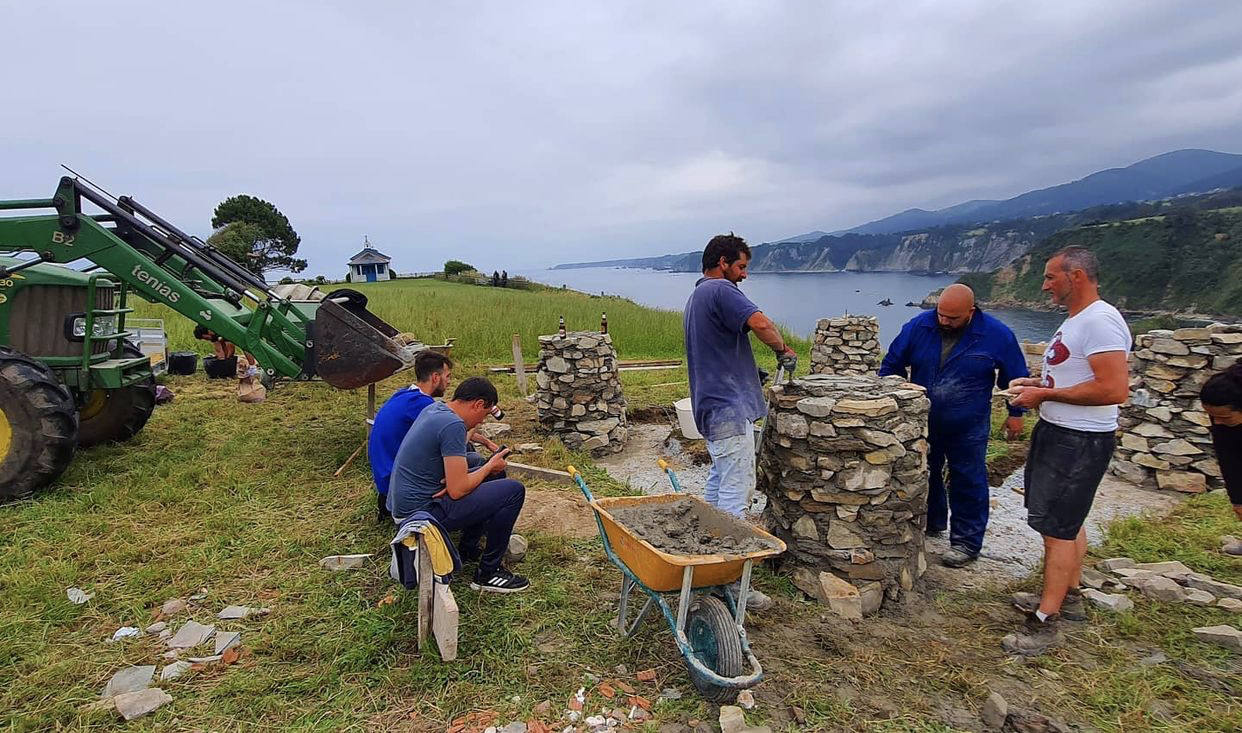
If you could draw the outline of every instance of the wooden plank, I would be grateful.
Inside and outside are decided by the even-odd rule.
[[[459,610],[451,589],[446,585],[436,582],[433,597],[433,606],[432,629],[442,661],[454,661],[457,657],[459,616]]]
[[[430,554],[427,549],[424,537],[420,534],[418,538],[418,601],[417,634],[417,648],[420,653],[425,651],[428,638],[432,627],[433,611],[434,574],[432,568]]]
[[[682,360],[624,360],[618,362],[618,370],[624,370],[637,369],[672,368],[679,367],[683,364]],[[514,373],[516,368],[516,363],[514,364],[489,366],[487,370],[491,373]]]
[[[514,370],[516,375],[517,385],[522,396],[526,397],[528,394],[526,377],[521,348],[521,340],[519,334],[514,333],[512,337],[512,350],[514,361]]]
[[[568,472],[524,464],[511,461],[506,461],[506,472],[511,475],[554,482],[572,486],[576,485],[571,476]]]

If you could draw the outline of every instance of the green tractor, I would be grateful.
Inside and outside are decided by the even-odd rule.
[[[130,439],[144,427],[155,406],[155,383],[149,359],[126,337],[127,299],[134,294],[169,307],[254,355],[269,378],[320,379],[337,388],[350,389],[375,383],[412,364],[414,353],[424,347],[393,340],[398,331],[366,310],[366,297],[353,290],[340,290],[300,300],[291,299],[198,238],[188,235],[129,197],[114,198],[78,178],[63,177],[53,198],[0,201],[0,210],[54,209],[53,213],[0,217],[0,502],[25,497],[54,481],[67,467],[77,447]]]

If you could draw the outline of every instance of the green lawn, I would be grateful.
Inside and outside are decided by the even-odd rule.
[[[373,491],[365,461],[332,475],[364,437],[365,390],[338,391],[318,383],[282,383],[262,405],[238,404],[232,383],[194,376],[167,380],[176,396],[131,443],[82,451],[59,483],[35,499],[0,507],[0,721],[15,730],[118,727],[115,713],[89,708],[110,675],[127,664],[164,664],[153,637],[108,642],[117,627],[146,625],[163,600],[208,589],[196,619],[207,623],[228,603],[271,607],[270,617],[218,625],[242,631],[246,655],[233,666],[206,668],[163,686],[175,702],[125,728],[134,730],[310,729],[442,730],[453,719],[474,710],[496,710],[500,724],[529,717],[540,702],[550,700],[555,718],[578,687],[620,675],[653,701],[668,686],[684,696],[656,704],[646,731],[665,723],[715,719],[717,712],[695,696],[664,624],[650,622],[634,641],[621,642],[609,624],[619,575],[606,561],[595,538],[569,540],[550,530],[529,533],[532,550],[520,569],[532,578],[532,592],[510,597],[483,596],[457,585],[462,612],[461,659],[450,665],[414,650],[415,597],[388,582],[384,560],[389,531],[373,522]],[[835,619],[795,593],[785,577],[762,569],[757,583],[780,599],[777,610],[749,620],[752,642],[768,673],[748,721],[784,729],[798,710],[808,730],[950,731],[955,716],[974,716],[990,689],[1001,689],[1013,705],[1102,730],[1242,730],[1239,656],[1193,641],[1190,627],[1238,621],[1219,609],[1162,605],[1138,599],[1135,613],[1102,615],[1072,629],[1065,649],[1027,664],[1002,655],[998,641],[1019,622],[1006,603],[1008,590],[1036,587],[1034,579],[990,591],[934,588],[905,608],[856,624]],[[432,341],[457,336],[463,377],[507,356],[509,334],[550,332],[560,311],[583,327],[603,300],[570,293],[513,293],[439,283],[401,282],[369,286],[377,293],[430,296],[461,310],[447,327],[413,304],[376,296],[376,311]],[[1139,561],[1177,559],[1227,582],[1242,582],[1242,563],[1215,553],[1216,537],[1237,526],[1219,494],[1195,498],[1168,519],[1129,519],[1114,526],[1100,555],[1127,554]],[[618,303],[607,310],[623,358],[668,356],[680,337],[678,316]],[[622,373],[631,406],[663,404],[685,393],[685,369]],[[512,376],[497,377],[516,443],[535,439],[533,407],[518,397]],[[624,492],[589,461],[547,441],[546,466],[575,462],[601,494]],[[357,552],[379,552],[382,559],[355,573],[330,573],[316,566],[321,556]],[[96,594],[89,603],[75,607],[64,596],[71,585]],[[535,482],[529,489],[571,498],[573,489]],[[638,683],[634,671],[655,668],[656,682]],[[399,375],[380,387],[383,397],[409,379]],[[1167,664],[1138,664],[1156,650],[1168,656]],[[592,691],[587,710],[598,712],[605,700]]]

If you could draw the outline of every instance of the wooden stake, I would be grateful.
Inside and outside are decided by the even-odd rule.
[[[417,630],[417,650],[421,653],[427,649],[427,640],[431,630],[433,614],[433,598],[435,581],[429,552],[423,534],[418,534],[418,607]]]
[[[367,445],[367,441],[364,440],[358,447],[337,470],[333,474],[334,477],[339,477],[344,470],[354,461]]]
[[[512,339],[512,348],[514,363],[514,370],[517,381],[517,385],[522,396],[524,397],[528,396],[526,375],[521,350],[521,342],[519,334],[514,333]]]

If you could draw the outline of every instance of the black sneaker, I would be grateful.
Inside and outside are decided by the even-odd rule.
[[[1064,598],[1058,615],[1068,621],[1080,622],[1087,620],[1086,604],[1080,590],[1076,589],[1071,589]],[[1031,614],[1038,610],[1042,600],[1040,594],[1020,592],[1014,594],[1012,598],[1014,607],[1027,614]]]
[[[486,574],[476,574],[469,588],[476,590],[499,593],[512,593],[524,591],[529,588],[529,582],[525,577],[512,573],[503,567]]]
[[[1037,656],[1042,654],[1052,647],[1059,645],[1064,641],[1064,636],[1060,628],[1060,619],[1058,614],[1051,615],[1045,621],[1040,621],[1037,615],[1033,613],[1028,615],[1023,631],[1010,634],[1003,638],[1001,644],[1004,652],[1026,656]]]
[[[377,522],[392,522],[392,516],[386,506],[386,495],[377,493]]]

